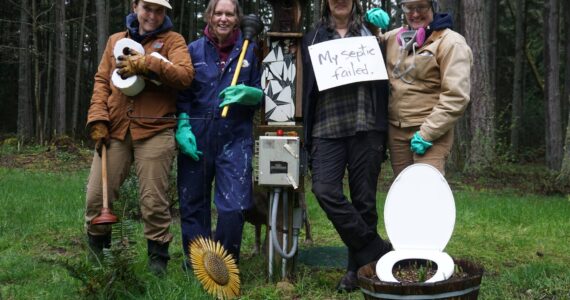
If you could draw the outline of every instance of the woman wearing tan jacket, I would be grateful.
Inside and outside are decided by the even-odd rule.
[[[462,115],[470,100],[470,75],[473,58],[471,50],[462,36],[451,29],[453,22],[450,15],[437,13],[437,1],[421,0],[402,0],[400,3],[406,18],[407,25],[385,33],[381,38],[386,43],[387,59],[386,65],[390,83],[390,92],[388,113],[389,125],[388,141],[392,166],[396,177],[406,167],[414,163],[427,163],[437,168],[441,173],[445,175],[445,162],[453,144],[453,128],[456,122]],[[381,18],[376,14],[385,13],[376,9],[367,13],[367,20],[375,25]]]
[[[169,257],[168,246],[172,238],[169,228],[171,223],[170,204],[166,193],[168,186],[168,178],[176,150],[173,130],[176,125],[175,118],[162,118],[176,115],[176,92],[189,86],[193,80],[194,72],[184,38],[171,30],[173,26],[165,11],[171,8],[168,0],[134,0],[132,4],[133,13],[126,17],[127,30],[110,36],[95,77],[94,90],[89,110],[87,123],[91,139],[95,141],[98,153],[104,143],[108,148],[107,155],[109,203],[118,197],[119,188],[126,178],[133,162],[139,182],[140,205],[144,227],[144,235],[147,240],[150,270],[156,274],[165,274]],[[111,239],[111,227],[107,225],[92,225],[91,220],[99,214],[102,205],[101,160],[100,154],[95,153],[92,164],[87,189],[85,219],[90,249],[97,254],[101,253],[103,248],[109,248]],[[141,92],[133,96],[127,96],[113,84],[111,77],[116,68],[123,79],[135,75],[145,78],[145,87]],[[113,53],[116,42],[123,38],[129,38],[139,43],[144,47],[145,55],[132,50],[124,50],[122,55],[115,57]],[[151,55],[154,51],[164,57],[166,61]]]

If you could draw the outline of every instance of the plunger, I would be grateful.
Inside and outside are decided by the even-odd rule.
[[[91,225],[108,225],[113,224],[118,222],[118,219],[111,211],[108,206],[107,170],[106,155],[107,157],[106,149],[106,145],[103,143],[101,151],[102,169],[102,178],[103,200],[103,206],[100,212],[100,214],[91,221]]]
[[[263,28],[263,24],[259,17],[253,14],[251,14],[244,17],[241,22],[241,27],[244,37],[244,41],[237,65],[231,84],[232,87],[236,85],[243,62],[249,43]],[[229,106],[225,106],[222,111],[221,116],[225,118],[228,112]]]

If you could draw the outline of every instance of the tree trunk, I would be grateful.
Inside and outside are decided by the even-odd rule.
[[[560,74],[559,47],[559,23],[558,0],[544,0],[544,54],[545,76],[545,114],[546,124],[545,128],[546,146],[546,164],[550,169],[559,170],[561,166],[562,156],[562,137],[560,103],[559,78]]]
[[[562,163],[560,173],[558,179],[560,183],[564,184],[569,184],[570,180],[570,110],[567,119],[568,120],[566,130],[566,135],[564,145],[564,149]],[[570,96],[567,96],[566,100],[570,106]],[[567,60],[567,65],[570,60],[569,54],[566,58]],[[567,46],[568,48],[568,41]]]
[[[385,11],[386,11],[389,16],[391,16],[392,16],[392,12],[393,8],[390,1],[385,0],[381,0],[380,3],[380,8],[381,8]],[[391,22],[389,23],[392,23],[393,18],[391,17]],[[393,26],[390,26],[389,29],[393,28]]]
[[[188,27],[189,25],[188,32],[187,42],[193,41],[196,35],[196,26],[197,12],[196,14],[197,5],[195,1],[191,1],[189,7],[190,7],[189,16],[190,22],[189,20]]]
[[[44,140],[44,136],[43,132],[44,126],[42,118],[40,83],[39,52],[38,43],[39,45],[39,31],[37,22],[38,22],[37,4],[37,0],[31,0],[32,12],[32,47],[34,62],[34,100],[36,123],[35,125],[36,129],[36,134],[37,140],[41,145]]]
[[[184,5],[186,1],[185,2],[184,0],[180,2],[180,11],[179,24],[179,28],[178,32],[181,33],[182,33],[183,25],[185,20],[184,18],[185,14],[185,9]]]
[[[79,110],[80,92],[82,83],[81,78],[81,71],[83,64],[83,49],[85,24],[87,9],[88,0],[83,0],[81,23],[79,33],[79,39],[77,49],[77,57],[75,77],[75,85],[73,105],[72,122],[72,136],[76,136],[77,132],[78,118]]]
[[[470,127],[470,116],[471,106],[468,106],[463,117],[459,119],[457,123],[454,127],[454,142],[446,167],[450,172],[457,171],[461,172],[467,167],[467,161],[470,151],[470,142],[471,138]],[[462,5],[461,1],[448,0],[441,2],[441,10],[449,12],[453,15],[454,23],[454,28],[459,32],[464,35],[462,30],[464,21],[461,17]]]
[[[565,25],[564,23],[565,41],[564,47],[565,59],[565,67],[563,91],[561,100],[563,108],[562,111],[570,114],[570,18],[566,17],[564,19]],[[562,1],[562,5],[563,11],[570,11],[570,1]],[[570,122],[570,118],[566,124],[563,125],[567,126]],[[568,146],[565,150],[568,151]],[[565,116],[566,114],[561,115]]]
[[[104,51],[108,37],[109,33],[109,17],[106,2],[106,0],[95,0],[96,9],[97,31],[97,53],[98,53],[97,57],[99,58],[98,63],[99,63]]]
[[[132,6],[132,1],[123,1],[123,11],[122,15],[123,17],[127,15],[131,12]],[[109,2],[107,2],[106,9],[109,13],[110,15],[110,6]],[[107,15],[107,24],[108,22],[109,15]],[[120,28],[123,29],[123,27]]]
[[[65,0],[56,0],[55,13],[55,78],[54,101],[54,113],[53,115],[54,127],[56,135],[61,135],[65,133],[66,129],[66,60],[65,17]]]
[[[46,79],[44,99],[45,99],[44,108],[44,125],[43,129],[44,136],[49,137],[51,129],[49,120],[49,111],[51,106],[50,102],[52,91],[51,93],[51,88],[53,84],[52,76],[53,72],[53,59],[54,61],[53,48],[54,48],[52,39],[48,39],[47,44],[48,42],[48,52],[46,62],[47,66],[46,71]]]
[[[510,146],[511,152],[518,158],[518,154],[520,145],[520,133],[523,108],[523,88],[522,84],[523,76],[523,62],[525,39],[524,24],[526,20],[525,11],[525,0],[516,0],[516,14],[514,14],[516,20],[515,31],[515,47],[514,52],[515,56],[514,61],[513,88],[511,114],[510,139]]]
[[[22,0],[20,11],[20,38],[19,42],[20,48],[19,52],[18,93],[18,106],[17,129],[18,138],[23,142],[29,141],[33,136],[33,123],[32,100],[32,91],[30,88],[32,85],[32,79],[31,74],[32,70],[30,50],[29,48],[30,36],[30,17],[27,9],[29,6],[29,0]]]
[[[570,18],[565,18],[565,27],[564,29],[566,34],[565,37],[565,77],[564,94],[562,101],[566,102],[570,108]],[[559,182],[568,184],[570,181],[570,110],[569,108],[566,130],[562,163],[561,169],[560,171]],[[570,3],[567,1],[563,1],[564,12],[570,9]]]
[[[566,135],[564,145],[564,150],[561,168],[558,179],[560,183],[562,183],[569,184],[570,180],[570,111],[568,114],[568,121],[566,131]],[[570,105],[570,96],[567,100]]]
[[[490,92],[493,99],[496,99],[496,64],[497,66],[496,57],[497,33],[497,26],[498,22],[497,17],[497,13],[498,5],[499,1],[493,0],[487,0],[487,5],[488,24],[485,24],[489,30],[488,44],[489,62],[489,69]]]
[[[398,28],[402,26],[403,24],[403,16],[401,8],[398,6],[395,7],[395,12],[393,28]],[[328,1],[326,0],[321,0],[324,1]]]
[[[440,6],[440,12],[444,12],[449,13],[452,17],[454,22],[453,27],[454,30],[463,34],[462,29],[460,15],[461,9],[460,7],[461,1],[451,0],[441,0],[440,2],[439,0]]]
[[[452,10],[454,5],[454,1],[452,0],[441,0],[440,2],[439,0],[440,7],[440,11],[445,12],[449,12],[453,13],[454,11]],[[455,21],[455,18],[454,19]]]
[[[465,21],[465,37],[473,52],[474,63],[471,74],[471,93],[470,128],[471,134],[470,153],[467,161],[466,170],[478,173],[490,167],[494,160],[495,156],[495,103],[490,88],[491,84],[489,74],[489,56],[488,51],[489,47],[487,34],[490,30],[485,26],[487,18],[483,16],[485,12],[485,2],[476,0],[464,0],[463,3],[463,14]]]

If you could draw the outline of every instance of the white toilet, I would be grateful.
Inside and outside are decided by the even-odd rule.
[[[398,282],[392,272],[393,266],[400,261],[410,259],[418,259],[431,260],[437,264],[437,273],[425,282],[427,283],[445,280],[452,276],[454,269],[453,259],[443,251],[451,237],[455,221],[455,207],[453,195],[447,181],[437,169],[430,165],[418,163],[410,166],[402,171],[391,186],[386,199],[384,210],[384,218],[387,234],[394,250],[386,254],[377,262],[376,273],[379,279],[386,282]]]

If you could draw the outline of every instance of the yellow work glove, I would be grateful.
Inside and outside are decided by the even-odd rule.
[[[130,48],[125,48],[124,55],[118,56],[117,69],[118,69],[117,73],[124,79],[130,77],[134,75],[147,75],[149,71],[146,65],[146,56]]]
[[[97,121],[92,123],[90,127],[90,137],[95,143],[95,149],[101,157],[101,153],[102,145],[105,144],[108,149],[110,141],[110,137],[107,123],[103,121]]]

